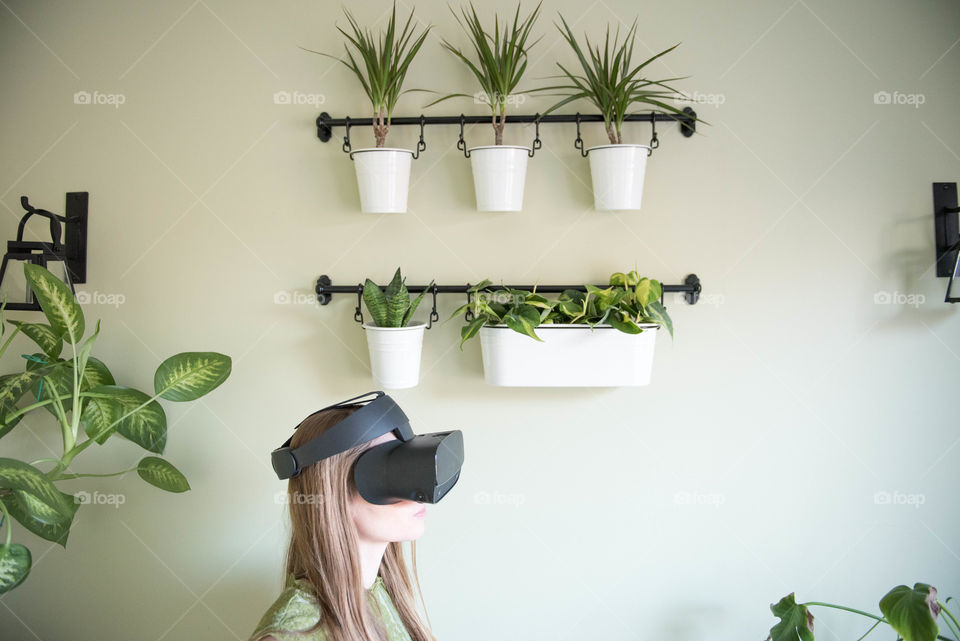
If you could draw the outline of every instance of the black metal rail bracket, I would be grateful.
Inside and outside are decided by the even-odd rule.
[[[952,296],[951,289],[954,281],[960,278],[960,221],[956,183],[933,183],[934,218],[936,254],[936,276],[949,278],[944,302],[955,303],[960,302],[960,297]]]
[[[86,283],[87,250],[88,192],[67,192],[65,216],[61,216],[45,210],[33,207],[26,196],[21,196],[21,205],[26,212],[20,221],[16,240],[8,241],[7,250],[0,266],[0,285],[1,289],[9,260],[19,260],[46,267],[49,262],[63,262],[68,283],[75,295],[74,283]],[[27,220],[34,215],[48,218],[51,242],[35,241],[24,241],[23,237]],[[32,291],[28,291],[26,302],[7,302],[4,309],[19,311],[43,311]],[[61,244],[61,222],[66,226]]]
[[[420,127],[420,137],[415,158],[427,147],[424,141],[424,127],[428,125],[459,125],[461,131],[457,146],[469,157],[463,135],[463,129],[465,124],[489,124],[491,120],[490,116],[427,116],[422,115],[414,117],[393,117],[390,122],[390,126],[407,126],[412,125]],[[577,123],[577,139],[574,145],[586,156],[580,134],[580,124],[591,122],[603,122],[603,117],[598,114],[577,114],[525,115],[512,115],[507,118],[507,123],[534,123],[536,127],[536,136],[529,153],[530,157],[540,146],[539,129],[540,123]],[[689,106],[683,109],[684,116],[657,112],[629,114],[624,118],[624,122],[650,122],[653,128],[649,154],[660,145],[656,131],[656,122],[677,122],[684,137],[691,137],[696,131],[697,113]],[[374,118],[333,118],[326,112],[322,112],[316,120],[317,136],[323,143],[331,140],[333,127],[344,127],[344,135],[342,149],[349,154],[352,150],[350,138],[350,128],[354,126],[372,126]]]
[[[363,323],[361,306],[362,300],[363,284],[351,285],[333,285],[329,275],[321,275],[317,280],[315,290],[320,305],[328,305],[333,294],[356,294],[357,304],[354,316],[356,322]],[[428,291],[432,294],[433,304],[427,329],[431,327],[433,321],[439,319],[436,304],[437,294],[468,294],[468,302],[471,298],[467,291],[472,287],[469,283],[465,285],[425,285],[406,285],[408,292],[417,293]],[[692,305],[697,303],[702,288],[699,278],[694,274],[690,274],[685,279],[683,284],[673,285],[662,285],[661,304],[663,300],[663,295],[667,293],[683,293],[686,302]],[[504,287],[519,290],[531,291],[535,288],[538,293],[561,293],[567,289],[586,291],[586,287],[581,285],[491,285],[484,288],[483,291],[494,291]],[[610,284],[600,284],[598,288],[607,288]],[[469,321],[469,309],[466,314]]]

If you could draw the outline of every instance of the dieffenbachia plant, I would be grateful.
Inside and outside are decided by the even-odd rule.
[[[880,599],[879,606],[882,616],[845,606],[820,602],[797,603],[793,593],[784,597],[777,603],[770,606],[772,613],[781,620],[770,631],[767,641],[814,641],[814,618],[808,609],[811,605],[838,609],[858,614],[873,620],[873,625],[856,641],[861,641],[876,628],[882,624],[890,626],[903,641],[960,641],[960,625],[955,615],[946,607],[953,597],[941,602],[937,599],[937,589],[925,583],[916,583],[913,588],[903,585],[896,586]],[[940,614],[944,615],[942,619],[953,638],[941,636],[937,618]]]
[[[571,289],[564,290],[556,300],[550,300],[536,292],[536,287],[531,291],[513,289],[503,286],[489,293],[491,281],[485,279],[469,289],[470,301],[455,310],[448,320],[470,310],[474,317],[461,328],[460,348],[485,325],[505,324],[513,330],[542,342],[535,330],[537,326],[549,324],[585,324],[591,326],[606,324],[626,333],[637,334],[643,331],[641,325],[653,323],[665,327],[673,338],[673,321],[660,301],[662,286],[658,281],[640,276],[635,270],[628,273],[615,272],[609,279],[609,287],[601,288],[588,284],[584,286],[587,292]]]
[[[5,543],[0,544],[0,595],[20,585],[30,572],[32,560],[29,549],[21,543],[12,543],[12,519],[37,536],[65,547],[80,497],[59,490],[55,483],[83,477],[109,477],[136,471],[144,481],[169,492],[183,492],[191,489],[183,474],[160,456],[144,456],[135,467],[110,473],[82,473],[72,471],[74,459],[93,444],[102,445],[116,433],[154,454],[162,454],[168,437],[165,411],[157,399],[181,402],[196,400],[221,385],[231,373],[231,357],[215,352],[182,352],[163,361],[155,371],[153,395],[118,383],[106,365],[91,354],[100,329],[99,319],[95,331],[84,340],[85,324],[83,312],[69,287],[41,266],[24,263],[25,278],[40,305],[48,323],[8,322],[14,329],[0,347],[1,358],[18,332],[34,341],[41,351],[27,356],[24,371],[0,376],[0,439],[8,434],[29,414],[49,412],[55,419],[61,431],[63,452],[58,458],[40,458],[29,462],[0,456],[0,522],[6,529]],[[0,336],[7,332],[1,320],[5,301],[0,307]],[[65,344],[72,348],[69,357],[61,358]],[[46,471],[37,466],[52,464]]]
[[[398,328],[407,326],[425,294],[433,286],[434,280],[411,303],[408,291],[405,286],[405,277],[401,277],[401,271],[398,267],[389,285],[383,290],[367,277],[362,292],[362,298],[377,327],[387,327]]]

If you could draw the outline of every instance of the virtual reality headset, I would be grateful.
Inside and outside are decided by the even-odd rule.
[[[294,448],[290,447],[291,437],[271,454],[273,468],[280,479],[297,477],[306,466],[365,443],[391,431],[398,438],[371,447],[359,457],[353,469],[355,486],[364,500],[374,504],[389,504],[404,499],[426,503],[437,503],[458,481],[463,460],[463,443],[461,430],[415,435],[405,414],[392,398],[382,391],[373,391],[318,410],[307,417],[329,409],[359,406],[355,411],[320,435]],[[376,397],[366,401],[352,402],[372,395]]]

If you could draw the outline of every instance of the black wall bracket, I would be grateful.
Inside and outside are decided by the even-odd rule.
[[[945,302],[955,303],[960,301],[960,297],[952,296],[951,290],[954,280],[960,277],[960,219],[956,183],[933,183],[934,219],[936,254],[936,276],[950,278],[947,288]]]
[[[362,322],[360,311],[360,303],[362,299],[363,284],[351,285],[333,285],[329,275],[321,275],[317,280],[315,290],[319,303],[324,306],[329,303],[333,294],[355,294],[358,298],[355,320]],[[686,302],[692,305],[697,303],[702,288],[698,275],[690,274],[685,279],[683,284],[673,285],[662,284],[662,293],[683,293]],[[433,296],[433,309],[431,313],[431,322],[436,319],[436,295],[441,294],[466,294],[472,285],[434,285],[429,287],[425,285],[405,285],[409,293],[431,292]],[[538,293],[561,293],[567,289],[586,291],[586,286],[579,285],[502,285],[511,289],[531,291],[535,288]],[[489,285],[483,291],[494,291],[500,288],[500,285]],[[598,288],[607,288],[610,284],[599,284]],[[660,301],[663,302],[663,294]]]
[[[49,262],[63,262],[66,273],[66,278],[74,294],[74,283],[86,283],[87,253],[88,192],[67,192],[65,216],[61,216],[45,210],[33,207],[26,196],[21,197],[21,205],[26,211],[19,223],[16,240],[8,241],[7,250],[0,266],[0,289],[10,260],[19,260],[46,267]],[[48,218],[51,242],[39,241],[24,241],[23,237],[27,220],[34,215]],[[28,291],[26,302],[7,302],[4,309],[19,311],[43,311],[32,291]],[[61,222],[66,226],[61,243]]]
[[[461,114],[457,116],[435,116],[397,117],[391,118],[390,126],[404,126],[413,125],[421,127],[421,146],[426,147],[422,137],[424,125],[461,125],[461,131],[464,124],[491,124],[491,116],[468,116]],[[689,106],[682,110],[686,116],[657,112],[629,114],[624,117],[624,122],[677,122],[684,137],[691,137],[696,131],[697,113]],[[318,138],[323,142],[328,142],[332,137],[332,127],[345,127],[344,151],[350,151],[349,135],[351,126],[372,126],[374,118],[333,118],[326,112],[322,112],[316,120]],[[578,114],[518,115],[511,115],[507,117],[506,123],[536,123],[539,128],[539,123],[579,123],[593,122],[603,122],[602,114]]]

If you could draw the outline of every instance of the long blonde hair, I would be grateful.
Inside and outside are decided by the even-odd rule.
[[[327,458],[307,467],[297,476],[289,479],[288,486],[291,537],[285,560],[285,577],[292,572],[296,578],[304,578],[314,588],[321,610],[320,627],[325,628],[330,641],[369,641],[386,637],[382,624],[375,616],[371,619],[362,582],[357,530],[348,508],[350,499],[356,491],[352,476],[353,465],[359,456],[372,446],[369,442]],[[405,562],[402,543],[390,541],[387,545],[379,570],[385,587],[413,641],[436,641],[428,626],[423,623],[416,608],[411,577]],[[298,425],[289,446],[296,447],[321,434],[357,410],[360,406],[329,409],[311,416]],[[416,544],[411,540],[413,573],[422,603],[423,599],[416,573]]]

